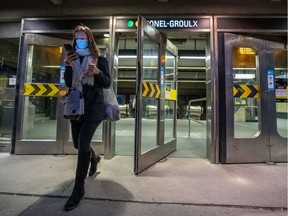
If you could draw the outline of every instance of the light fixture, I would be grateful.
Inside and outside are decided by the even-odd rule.
[[[106,38],[109,38],[109,33],[105,33],[102,35]]]
[[[244,47],[240,47],[240,54],[255,55],[255,51],[251,48]]]
[[[55,5],[62,5],[64,0],[50,0],[51,3]]]
[[[180,56],[180,59],[202,59],[203,60],[207,58],[204,56]]]
[[[235,75],[234,79],[255,79],[255,74],[235,74]]]

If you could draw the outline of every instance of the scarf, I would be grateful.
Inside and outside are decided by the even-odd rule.
[[[84,56],[82,62],[80,62],[80,58],[78,57],[72,67],[73,69],[72,84],[72,88],[82,92],[82,85],[88,85],[93,86],[94,84],[94,75],[89,75],[86,73],[88,69],[90,63],[94,63],[97,64],[91,55],[91,54],[88,48],[84,49],[76,49],[76,54],[79,56]]]

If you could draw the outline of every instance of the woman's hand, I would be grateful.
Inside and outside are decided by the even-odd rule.
[[[94,63],[90,63],[88,67],[88,71],[87,71],[89,75],[96,75],[100,74],[101,71],[100,71]]]
[[[67,57],[64,61],[65,65],[68,66],[72,66],[76,59],[78,58],[76,54],[74,53],[70,54],[69,53]]]

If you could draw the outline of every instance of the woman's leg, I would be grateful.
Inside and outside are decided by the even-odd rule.
[[[79,131],[78,141],[79,145],[78,146],[78,150],[82,152],[89,152],[91,151],[90,146],[92,139],[97,128],[101,122],[89,121],[84,121],[81,123],[81,127]]]
[[[94,134],[97,128],[101,122],[83,122],[82,126],[81,127],[79,138],[79,144],[80,142],[79,150],[82,151],[90,151],[91,153],[90,159],[91,163],[90,169],[89,172],[89,176],[92,176],[97,170],[97,165],[100,161],[101,159],[93,150],[90,145]]]
[[[70,121],[71,127],[71,131],[73,143],[74,144],[74,148],[78,149],[79,147],[79,134],[81,127],[81,123],[83,122],[79,121],[72,120]]]
[[[97,166],[101,159],[101,157],[99,155],[95,154],[94,149],[93,151],[92,147],[90,147],[91,149],[91,156],[90,161],[91,163],[89,171],[89,176],[91,176],[96,173],[97,169]]]
[[[74,147],[78,142],[78,157],[76,175],[75,182],[72,194],[68,200],[65,205],[65,210],[70,210],[76,207],[84,196],[85,192],[85,179],[87,175],[89,165],[90,161],[91,150],[90,149],[90,144],[97,127],[100,123],[101,122],[86,122],[84,121],[78,124],[74,122],[73,121],[72,128],[74,134],[73,139],[74,143]]]

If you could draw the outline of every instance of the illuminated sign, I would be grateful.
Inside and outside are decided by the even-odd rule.
[[[235,74],[235,75],[234,79],[255,79],[255,74]]]
[[[158,19],[156,20],[148,20],[148,21],[153,27],[158,28],[198,28],[198,20],[179,19],[171,19],[165,20],[167,19],[161,20],[162,19]]]
[[[158,18],[154,18],[146,20],[154,27],[160,29],[195,29],[199,30],[200,29],[210,30],[210,19],[208,18],[173,18],[169,19],[163,18],[164,19]],[[123,19],[121,18],[116,20],[116,29],[123,29],[132,28],[136,29],[138,25],[137,20],[138,19]]]

